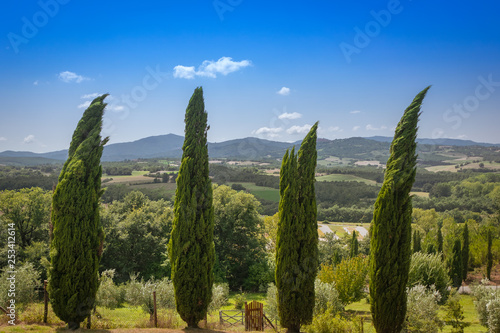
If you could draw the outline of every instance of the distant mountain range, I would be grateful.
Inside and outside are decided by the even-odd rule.
[[[132,160],[140,158],[146,159],[153,158],[180,158],[182,154],[183,136],[169,134],[144,138],[133,142],[110,144],[104,147],[102,161],[115,161]],[[300,144],[300,141],[293,143],[279,142],[249,137],[251,138],[238,139],[217,143],[209,143],[208,146],[210,159],[218,159],[257,160],[281,158],[287,148]],[[326,139],[318,139],[317,145],[319,158],[333,156],[342,158],[369,159],[377,158],[381,160],[388,158],[389,148],[392,137],[375,136],[367,138],[356,137],[345,139],[330,140]],[[58,163],[67,159],[67,150],[62,150],[46,153],[41,153],[10,151],[0,152],[0,164],[16,164],[16,160],[20,164],[33,164]],[[416,139],[420,144],[427,145],[466,146],[500,146],[486,143],[477,143],[469,140],[447,139]]]

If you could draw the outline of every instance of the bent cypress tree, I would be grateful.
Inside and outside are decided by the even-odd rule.
[[[55,313],[60,319],[67,323],[70,329],[77,329],[82,321],[89,316],[90,312],[94,305],[95,297],[99,284],[98,277],[98,271],[102,250],[104,235],[99,215],[99,201],[102,193],[101,186],[101,180],[102,170],[100,164],[103,147],[109,138],[101,139],[102,117],[106,105],[103,101],[107,94],[95,99],[84,113],[74,132],[69,151],[69,156],[63,167],[53,195],[51,217],[52,228],[50,249],[51,261],[49,272],[49,293],[52,306]]]
[[[384,181],[374,206],[374,214],[371,227],[370,278],[371,311],[374,325],[378,333],[400,333],[406,316],[407,302],[406,290],[411,254],[411,228],[412,206],[411,198],[409,194],[415,180],[417,156],[416,147],[417,125],[420,113],[421,104],[429,88],[427,87],[417,95],[405,112],[397,126],[390,150],[390,155],[385,173]]]
[[[276,261],[276,282],[278,293],[278,308],[281,325],[287,328],[289,332],[299,332],[301,325],[311,323],[315,301],[314,283],[317,274],[318,258],[318,251],[317,210],[315,192],[315,171],[317,158],[316,143],[318,122],[316,123],[304,139],[297,155],[295,155],[295,149],[286,152],[283,159],[280,175],[280,193],[279,214],[280,218],[278,226]]]
[[[177,180],[176,197],[174,205],[174,217],[170,240],[168,248],[172,269],[172,279],[174,286],[177,312],[189,327],[198,327],[198,322],[206,316],[207,309],[212,297],[213,271],[215,252],[213,239],[214,219],[212,185],[209,176],[209,170],[207,140],[207,114],[205,110],[202,87],[197,87],[194,92],[187,107],[185,117],[185,137],[182,160]]]

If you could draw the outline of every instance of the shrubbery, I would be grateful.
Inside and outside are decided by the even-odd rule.
[[[481,285],[475,286],[472,289],[472,294],[474,298],[474,302],[480,323],[484,326],[489,328],[489,332],[495,333],[500,332],[500,290],[496,289],[490,289],[486,287],[488,280],[483,280]]]
[[[428,288],[422,285],[416,285],[408,290],[407,307],[407,311],[404,332],[436,333],[444,324],[439,320],[438,313],[439,308],[438,303],[441,297],[438,291],[432,286]]]
[[[35,269],[31,263],[26,263],[16,269],[15,280],[13,281],[15,285],[15,297],[10,297],[11,282],[10,278],[12,274],[7,272],[11,270],[6,266],[0,275],[0,301],[2,305],[10,304],[10,299],[15,299],[15,304],[17,308],[20,305],[24,306],[29,303],[34,302],[37,298],[36,288],[40,286],[40,273]]]
[[[408,281],[408,287],[411,288],[417,285],[422,285],[429,289],[432,285],[438,291],[441,296],[440,303],[444,303],[448,297],[449,293],[448,288],[450,281],[445,263],[441,260],[441,254],[428,254],[417,252],[412,255],[411,260]]]

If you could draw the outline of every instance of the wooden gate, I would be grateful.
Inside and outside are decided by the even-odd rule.
[[[263,310],[263,304],[255,301],[250,302],[248,305],[245,301],[245,331],[264,331],[264,323],[263,319],[264,315]]]

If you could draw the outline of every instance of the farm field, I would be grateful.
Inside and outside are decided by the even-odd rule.
[[[247,190],[252,194],[259,199],[261,199],[275,202],[279,202],[280,198],[279,194],[279,190],[269,187],[258,186],[253,183],[249,182],[238,182],[234,183],[227,183],[228,187],[234,184],[241,184]]]
[[[368,185],[377,185],[376,181],[371,180],[352,175],[346,174],[331,174],[329,175],[319,176],[315,179],[319,182],[324,182],[345,181],[353,181],[362,182]]]

